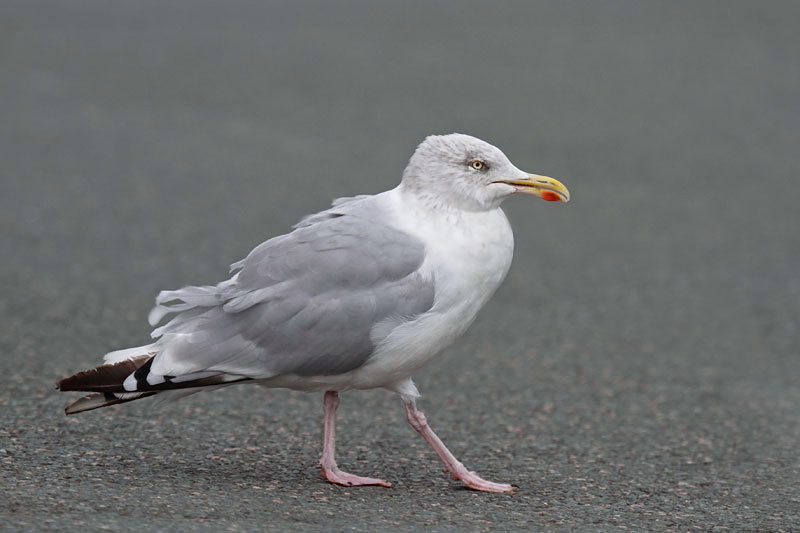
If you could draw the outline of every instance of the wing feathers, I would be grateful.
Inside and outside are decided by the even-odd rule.
[[[125,398],[122,394],[146,392],[155,392],[178,389],[211,386],[249,380],[246,376],[231,375],[218,372],[200,372],[177,376],[165,376],[152,373],[152,366],[155,356],[146,355],[112,364],[102,365],[96,368],[82,372],[61,380],[56,385],[57,389],[64,391],[83,391],[118,394],[117,398]]]
[[[236,272],[232,278],[215,286],[189,287],[160,293],[149,319],[155,325],[168,314],[176,313],[169,321],[152,332],[162,350],[152,367],[157,374],[184,374],[207,371],[263,378],[284,374],[315,375],[339,374],[358,368],[371,356],[377,343],[396,326],[413,319],[432,309],[435,293],[433,280],[418,273],[425,257],[425,249],[421,241],[387,224],[387,210],[379,206],[375,197],[341,200],[334,208],[306,219],[291,233],[273,238],[256,247],[245,259],[231,265]]]
[[[96,368],[81,372],[61,380],[56,384],[56,388],[62,391],[84,391],[107,392],[123,392],[122,384],[124,380],[141,366],[153,358],[149,355],[144,355],[112,364],[102,365]]]

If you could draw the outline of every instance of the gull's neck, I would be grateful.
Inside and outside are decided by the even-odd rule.
[[[477,201],[466,197],[456,197],[441,193],[432,187],[422,187],[415,182],[404,179],[392,192],[398,195],[403,202],[422,210],[427,210],[433,213],[442,214],[448,214],[448,216],[459,216],[465,213],[478,213],[499,210],[500,202],[489,206],[484,205]]]
[[[504,211],[499,207],[491,209],[474,210],[464,209],[457,205],[443,201],[438,196],[421,195],[401,185],[383,194],[393,225],[419,238],[429,246],[443,246],[449,248],[454,245],[480,248],[485,245],[513,251],[513,235]]]
[[[386,193],[391,225],[421,240],[426,250],[426,259],[420,271],[423,276],[431,276],[437,280],[437,302],[448,302],[464,312],[464,317],[470,317],[467,324],[496,289],[507,273],[513,254],[514,243],[511,228],[505,215],[499,207],[489,210],[473,211],[461,209],[445,202],[438,202],[433,198],[411,193],[401,185]]]

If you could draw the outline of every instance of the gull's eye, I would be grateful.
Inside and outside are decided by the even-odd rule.
[[[478,160],[474,160],[469,163],[469,166],[473,169],[478,171],[482,171],[486,169],[487,167],[486,163],[484,161]]]

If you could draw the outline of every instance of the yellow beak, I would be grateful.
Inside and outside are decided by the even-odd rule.
[[[570,198],[570,194],[567,188],[559,181],[553,178],[532,174],[528,174],[526,178],[515,180],[499,180],[493,183],[503,183],[514,186],[516,190],[515,192],[537,196],[547,201],[556,201],[569,202]]]

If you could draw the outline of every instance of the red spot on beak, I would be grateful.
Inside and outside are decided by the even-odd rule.
[[[561,199],[559,195],[553,192],[549,191],[544,191],[540,197],[546,201],[558,201]]]

